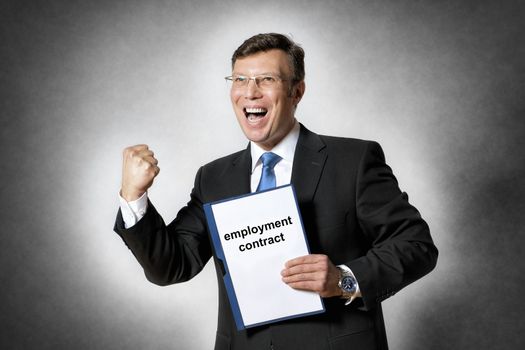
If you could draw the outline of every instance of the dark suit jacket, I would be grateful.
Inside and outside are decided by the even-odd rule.
[[[339,298],[325,298],[325,313],[254,328],[237,332],[222,279],[221,265],[215,259],[219,288],[219,315],[215,349],[269,349],[271,343],[276,350],[285,349],[387,349],[387,344],[380,302],[433,269],[438,254],[430,236],[428,226],[414,207],[409,204],[407,195],[399,190],[396,179],[384,161],[384,156],[379,144],[370,141],[322,136],[312,133],[302,126],[296,149],[292,173],[292,182],[295,187],[306,233],[312,253],[327,254],[334,264],[346,264],[357,277],[363,297],[348,306]],[[200,272],[213,254],[202,204],[250,192],[251,155],[249,148],[214,161],[200,168],[197,174],[189,203],[181,209],[174,221],[166,225],[151,203],[144,217],[132,228],[124,230],[121,214],[118,214],[115,230],[123,239],[144,269],[147,279],[154,283],[164,285],[187,281]]]

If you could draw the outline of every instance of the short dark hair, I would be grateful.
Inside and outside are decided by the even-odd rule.
[[[304,62],[304,50],[291,39],[284,35],[276,33],[267,33],[263,34],[257,34],[244,41],[234,52],[232,58],[232,69],[236,61],[236,60],[261,52],[265,52],[274,49],[278,49],[283,51],[288,55],[291,66],[293,70],[293,79],[294,83],[304,80],[305,75]]]

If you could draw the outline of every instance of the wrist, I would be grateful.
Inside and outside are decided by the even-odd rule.
[[[126,188],[122,188],[120,191],[120,196],[125,200],[128,202],[131,202],[136,200],[143,196],[146,191],[132,190]]]

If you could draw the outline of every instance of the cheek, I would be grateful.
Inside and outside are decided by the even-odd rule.
[[[230,91],[230,98],[232,103],[235,104],[237,103],[240,97],[240,94],[239,93],[234,91]]]

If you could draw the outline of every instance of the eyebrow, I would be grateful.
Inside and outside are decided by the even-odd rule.
[[[254,76],[267,75],[281,76],[279,73],[271,72],[262,72],[264,73],[259,73],[254,75]],[[246,77],[250,76],[250,75],[242,73],[232,72],[232,75],[237,75],[248,76]]]

